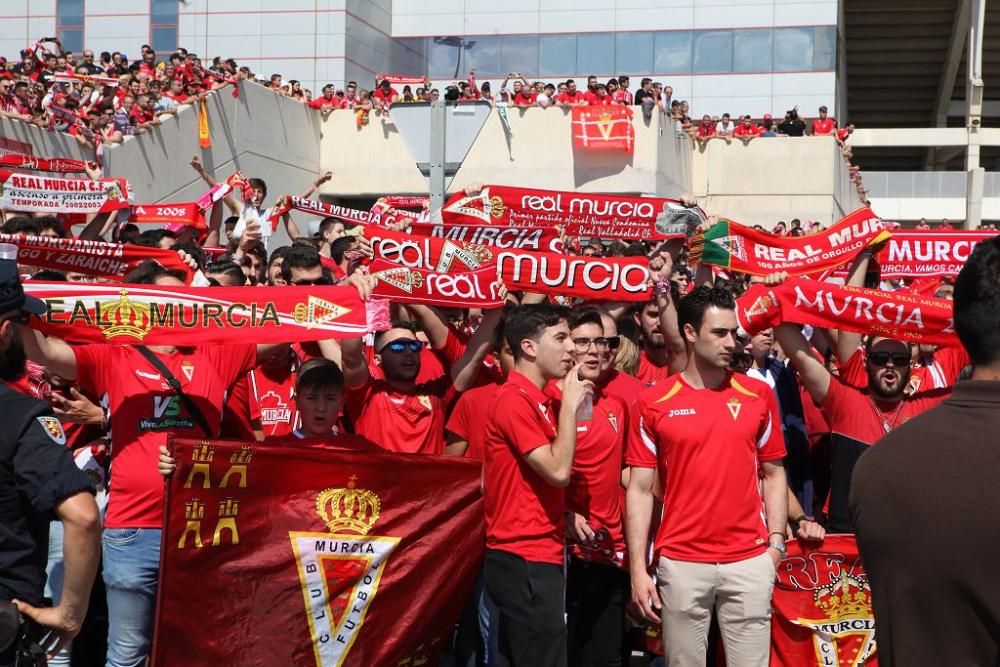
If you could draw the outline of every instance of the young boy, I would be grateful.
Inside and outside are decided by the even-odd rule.
[[[264,439],[263,444],[317,447],[341,451],[377,452],[382,449],[363,437],[338,432],[337,422],[342,410],[344,401],[344,376],[335,362],[325,359],[313,359],[300,366],[296,375],[295,395],[302,425],[287,435]],[[165,446],[160,446],[158,472],[165,477],[171,475],[176,469],[176,461]]]

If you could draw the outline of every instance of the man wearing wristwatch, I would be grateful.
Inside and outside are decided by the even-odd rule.
[[[785,551],[788,492],[782,460],[785,454],[780,415],[774,394],[765,382],[731,372],[729,366],[738,343],[734,296],[719,288],[698,287],[678,302],[678,323],[687,345],[687,364],[683,371],[642,392],[638,400],[639,423],[632,429],[625,463],[631,467],[626,504],[626,535],[629,555],[633,601],[649,621],[662,621],[667,664],[672,667],[705,664],[708,629],[713,608],[717,615],[729,666],[766,667],[769,661],[771,601],[776,568]],[[657,472],[663,486],[663,518],[654,542],[655,585],[644,560],[653,502],[653,486]]]

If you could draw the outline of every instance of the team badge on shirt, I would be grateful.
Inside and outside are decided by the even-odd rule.
[[[432,406],[431,401],[429,396],[425,395],[418,395],[417,398],[421,405],[425,407],[428,410],[432,410]]]
[[[608,415],[608,420],[616,434],[618,431],[618,427],[617,418],[615,414],[609,411],[607,417]]]
[[[183,373],[188,380],[188,381],[192,381],[194,370],[194,363],[188,360],[182,361],[181,368]]]
[[[727,406],[735,421],[737,419],[743,404],[735,397],[731,397],[727,403]]]
[[[41,425],[46,434],[58,445],[66,445],[66,436],[63,430],[60,422],[57,418],[50,416],[41,416],[36,418],[37,422]]]

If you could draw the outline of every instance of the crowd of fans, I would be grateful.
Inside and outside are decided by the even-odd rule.
[[[234,344],[220,349],[150,347],[168,367],[212,370],[213,382],[191,381],[185,388],[216,426],[205,434],[190,414],[161,428],[150,411],[162,388],[133,379],[132,371],[148,364],[132,347],[99,345],[73,346],[16,323],[29,366],[0,366],[4,382],[49,402],[67,430],[69,448],[91,450],[105,479],[115,469],[105,525],[104,572],[107,622],[91,624],[74,648],[80,664],[95,664],[106,640],[108,665],[139,665],[149,650],[154,618],[163,483],[149,471],[171,475],[174,463],[162,445],[167,435],[278,441],[293,447],[300,438],[336,438],[351,432],[391,452],[463,456],[484,461],[488,549],[486,579],[471,602],[471,626],[460,628],[454,652],[470,651],[492,665],[500,651],[521,664],[616,664],[630,652],[625,628],[664,620],[671,665],[703,664],[709,613],[715,604],[715,584],[708,584],[680,617],[676,589],[655,588],[645,562],[655,495],[664,503],[664,526],[655,539],[657,552],[705,549],[713,565],[737,552],[755,564],[754,589],[719,593],[718,616],[732,664],[766,665],[769,588],[785,539],[822,540],[827,526],[843,532],[851,467],[830,453],[847,432],[864,448],[885,432],[940,401],[970,362],[965,351],[788,325],[751,336],[737,330],[733,299],[749,287],[751,276],[714,274],[707,265],[690,265],[683,239],[668,246],[588,239],[568,247],[583,256],[646,256],[655,288],[652,300],[639,304],[581,302],[565,310],[538,293],[509,294],[506,309],[489,311],[392,304],[393,325],[373,338],[264,346]],[[80,57],[30,51],[4,72],[4,113],[98,143],[145,130],[161,115],[252,72],[222,59],[202,70],[198,57],[181,50],[162,63],[147,49],[138,64],[117,53]],[[109,215],[90,216],[76,237],[176,250],[204,285],[322,286],[345,282],[367,295],[371,285],[365,267],[373,246],[348,223],[326,217],[312,236],[284,218],[291,244],[269,248],[255,221],[235,235],[248,206],[264,216],[269,191],[262,174],[250,179],[245,202],[231,194],[214,206],[205,236],[190,227],[172,231],[117,224]],[[692,125],[685,104],[646,78],[633,96],[626,76],[578,91],[571,81],[556,87],[511,76],[497,95],[516,106],[620,103],[659,108],[698,140],[805,135],[808,127],[793,109],[781,122],[705,118]],[[268,85],[317,108],[366,110],[438,96],[428,85],[396,91],[385,81],[370,95],[351,83],[342,94],[328,85],[320,98],[276,75]],[[663,423],[677,416],[708,444],[741,446],[743,489],[721,477],[726,451],[690,454]],[[4,234],[70,237],[74,228],[58,216],[0,211]],[[148,260],[125,277],[128,284],[182,286],[184,276]],[[93,276],[20,266],[32,280],[92,282]],[[850,263],[847,283],[862,286],[874,267],[871,248]],[[61,72],[117,78],[118,87],[78,82],[67,88],[53,80]],[[778,235],[799,236],[823,230],[821,224],[796,219],[773,230]],[[445,93],[472,100],[491,93],[471,81]],[[845,133],[821,109],[811,134]],[[559,565],[564,547],[571,553],[565,599]],[[535,598],[512,585],[537,574]],[[211,186],[217,179],[195,157],[191,167]],[[755,416],[748,431],[738,430],[740,408]],[[710,386],[730,402],[714,404],[700,390]],[[305,187],[304,198],[331,176],[324,172]],[[934,294],[949,299],[955,287],[946,279]],[[51,548],[50,571],[60,564],[62,546]],[[761,525],[760,483],[765,488],[766,525]],[[676,575],[661,560],[660,583]],[[60,591],[52,584],[45,594],[59,606]],[[664,465],[671,455],[684,457],[685,466]],[[495,628],[507,628],[499,645]]]

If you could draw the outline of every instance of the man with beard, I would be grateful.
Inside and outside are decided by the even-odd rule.
[[[859,388],[833,377],[823,363],[814,356],[798,325],[785,323],[775,329],[776,340],[788,357],[813,401],[820,407],[831,429],[830,464],[831,485],[828,506],[827,531],[835,533],[849,533],[853,531],[848,509],[851,475],[858,458],[874,443],[917,415],[939,404],[950,392],[949,388],[906,395],[911,372],[912,347],[909,343],[878,336],[869,337],[864,346],[867,387]],[[769,285],[783,281],[783,273],[767,278]]]
[[[421,354],[424,344],[418,340],[415,329],[407,323],[397,322],[389,329],[374,335],[374,361],[382,370],[382,378],[374,378],[367,364],[361,338],[341,341],[342,363],[347,391],[345,412],[354,424],[356,432],[390,451],[406,453],[443,454],[445,449],[445,399],[450,390],[463,391],[472,386],[483,359],[490,350],[493,332],[500,318],[501,309],[493,309],[486,314],[480,326],[471,338],[463,355],[453,364],[449,373],[429,382],[417,383],[421,368]],[[507,291],[501,290],[504,299]]]
[[[634,317],[641,330],[643,346],[640,355],[639,368],[635,376],[648,388],[682,368],[686,358],[684,344],[676,324],[676,309],[674,305],[674,294],[664,289],[657,292],[653,300],[644,304],[635,312]]]
[[[26,322],[31,315],[42,315],[47,307],[39,300],[25,295],[19,281],[15,246],[0,245],[0,403],[6,422],[0,437],[0,544],[0,648],[0,667],[23,663],[15,654],[28,646],[19,639],[18,612],[25,618],[34,641],[46,634],[42,648],[52,659],[81,629],[87,610],[100,556],[100,519],[90,480],[74,463],[59,421],[46,403],[15,391],[7,385],[26,373],[26,354],[17,324]],[[64,579],[60,601],[57,607],[47,607],[43,592],[46,575],[49,523],[53,515],[64,524]]]

